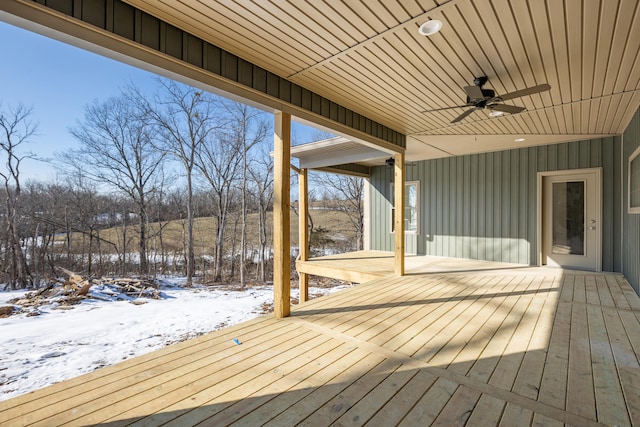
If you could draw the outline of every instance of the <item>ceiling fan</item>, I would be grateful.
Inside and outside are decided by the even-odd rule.
[[[486,108],[492,110],[504,113],[515,114],[524,111],[525,107],[516,106],[504,104],[501,102],[508,100],[530,95],[549,90],[552,87],[546,83],[519,90],[502,95],[496,96],[495,91],[491,89],[482,89],[489,79],[485,76],[474,78],[473,86],[465,86],[463,88],[467,96],[467,100],[465,105],[456,106],[422,111],[425,112],[432,112],[460,108],[471,107],[450,122],[453,123],[459,122],[475,111]]]

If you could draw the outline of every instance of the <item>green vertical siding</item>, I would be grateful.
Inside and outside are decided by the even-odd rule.
[[[623,238],[622,242],[623,246],[623,272],[628,280],[634,288],[636,292],[640,294],[640,214],[629,214],[627,209],[628,203],[628,160],[630,156],[640,145],[640,109],[634,117],[623,135],[623,190],[622,194],[623,200]]]
[[[620,196],[621,158],[621,137],[600,139],[430,160],[407,165],[406,181],[420,181],[421,222],[420,235],[407,238],[407,251],[425,254],[527,264],[536,264],[537,173],[547,171],[603,167],[603,270],[608,271],[622,271],[620,240],[621,204]],[[389,183],[393,181],[392,169],[387,167],[375,167],[370,182],[375,196],[371,199],[372,249],[393,250],[393,239],[389,224]]]

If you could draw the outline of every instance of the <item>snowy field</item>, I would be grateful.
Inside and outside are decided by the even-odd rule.
[[[245,291],[228,290],[199,286],[189,289],[170,283],[161,288],[163,298],[159,300],[140,298],[145,304],[136,305],[128,301],[107,301],[88,299],[70,309],[61,309],[54,304],[39,307],[40,315],[31,317],[22,314],[0,319],[0,400],[5,400],[51,384],[71,378],[166,346],[187,339],[262,315],[265,307],[273,304],[273,291],[271,287],[251,288]],[[7,305],[7,301],[25,295],[24,291],[0,292],[0,306]],[[320,295],[342,289],[346,286],[329,288],[310,288],[310,295]],[[292,297],[297,297],[297,289],[292,289]]]

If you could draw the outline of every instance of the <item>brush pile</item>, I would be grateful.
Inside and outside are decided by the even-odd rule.
[[[43,287],[37,290],[27,293],[23,296],[9,301],[13,305],[0,307],[0,318],[20,313],[25,313],[29,316],[35,316],[40,314],[39,307],[48,306],[52,309],[62,310],[70,309],[86,300],[119,301],[127,301],[137,305],[146,303],[146,301],[140,301],[139,298],[156,299],[163,299],[164,295],[159,288],[159,282],[153,279],[137,278],[113,278],[109,277],[91,278],[86,278],[71,271],[62,268],[58,268],[64,277],[51,280]]]

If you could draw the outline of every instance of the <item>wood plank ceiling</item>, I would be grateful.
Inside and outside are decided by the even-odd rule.
[[[429,158],[596,137],[622,133],[640,104],[640,2],[636,0],[350,0],[277,1],[183,0],[126,0],[131,4],[277,74],[407,135],[408,159]],[[465,109],[424,112],[428,110],[464,104],[466,95],[462,88],[472,84],[474,77],[488,75],[487,88],[494,89],[498,95],[544,83],[551,84],[552,90],[504,102],[527,107],[523,113],[494,118],[488,116],[488,110],[476,111],[457,124],[449,123]],[[418,33],[419,25],[430,18],[443,21],[442,31],[425,38]],[[526,138],[525,142],[513,142],[516,137]]]

